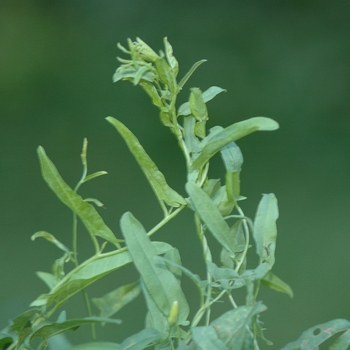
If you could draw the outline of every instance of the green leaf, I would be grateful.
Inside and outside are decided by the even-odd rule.
[[[142,350],[144,349],[151,344],[155,344],[163,340],[164,340],[164,334],[161,333],[156,330],[148,328],[146,328],[124,340],[120,345],[120,350]]]
[[[222,92],[226,91],[226,90],[216,86],[212,86],[202,93],[202,98],[205,103],[211,100],[218,94]],[[178,115],[182,115],[187,116],[191,114],[190,102],[186,102],[180,106],[178,110]],[[201,63],[205,62],[205,60],[204,61],[200,61]],[[180,82],[179,86],[181,84]]]
[[[288,344],[281,349],[284,350],[311,350],[318,349],[319,346],[331,337],[336,334],[340,332],[349,331],[350,327],[350,321],[343,319],[337,319],[312,327],[302,333],[302,335],[295,341]],[[329,347],[333,350],[348,349],[343,347],[340,344],[339,347]],[[350,344],[347,342],[347,346]]]
[[[158,199],[159,201],[164,201],[169,205],[175,207],[182,205],[186,205],[187,203],[184,198],[171,188],[170,188],[165,179],[164,175],[160,172],[155,164],[145,151],[133,133],[123,124],[119,121],[111,117],[106,117],[107,121],[111,123],[118,131],[125,141],[129,149],[137,161],[140,166]]]
[[[126,243],[132,257],[135,265],[142,277],[145,285],[161,312],[168,317],[172,305],[174,301],[178,301],[179,305],[179,323],[186,321],[189,311],[188,305],[182,290],[176,278],[168,269],[165,263],[160,262],[155,259],[158,255],[151,242],[145,230],[139,221],[128,211],[121,217],[121,229],[125,238]]]
[[[144,90],[151,98],[152,99],[152,103],[159,108],[163,108],[164,106],[162,101],[159,95],[157,90],[154,85],[148,82],[144,81],[140,82],[140,85]]]
[[[49,293],[40,295],[36,300],[31,303],[31,306],[41,306],[45,305],[47,307],[54,303],[58,306],[64,303],[69,298],[78,292],[111,272],[116,270],[132,261],[132,257],[128,251],[113,251],[107,253],[96,255],[84,262],[66,275]],[[163,242],[152,242],[153,249],[155,249],[157,254],[163,254],[173,247]]]
[[[253,132],[258,131],[270,131],[275,130],[279,127],[277,122],[271,119],[263,117],[255,117],[234,124],[216,133],[204,147],[201,153],[198,158],[194,161],[191,167],[190,171],[200,171],[213,155],[214,155],[224,147],[233,142]]]
[[[108,174],[106,171],[100,171],[96,172],[85,177],[83,182],[86,183],[86,182],[91,180],[97,177]]]
[[[349,349],[350,339],[350,329],[345,332],[339,337],[338,337],[332,345],[330,345],[329,350],[345,350]]]
[[[186,185],[186,189],[195,207],[195,211],[198,213],[202,220],[206,225],[213,235],[219,242],[224,248],[234,255],[237,251],[237,245],[234,238],[231,234],[230,229],[228,225],[222,216],[218,208],[210,198],[206,192],[202,189],[194,182],[188,182]]]
[[[51,234],[45,231],[39,231],[37,232],[31,236],[31,240],[33,241],[37,238],[39,237],[43,238],[52,243],[61,250],[68,254],[69,256],[71,253],[71,251],[64,245],[59,241]]]
[[[54,287],[59,281],[59,279],[54,275],[50,273],[39,271],[36,272],[37,276],[49,287],[49,289],[55,288]]]
[[[202,327],[195,327],[191,329],[193,341],[199,346],[199,349],[204,350],[229,350],[229,348],[219,339],[217,334],[214,328],[210,326],[204,326]]]
[[[155,66],[158,73],[159,78],[162,83],[166,85],[172,94],[176,94],[177,87],[176,82],[175,75],[172,69],[169,65],[164,57],[159,57],[155,62]]]
[[[173,49],[169,42],[168,41],[167,37],[164,38],[165,54],[166,58],[168,62],[168,63],[172,69],[175,77],[177,76],[179,69],[179,65],[176,59],[173,54]]]
[[[119,81],[120,80],[129,80],[134,82],[140,82],[144,81],[152,83],[155,79],[156,77],[155,73],[150,69],[152,68],[147,69],[147,70],[143,68],[142,70],[136,68],[132,66],[124,67],[126,66],[122,66],[118,68],[113,76],[113,81],[114,83]]]
[[[70,330],[75,330],[82,325],[98,323],[109,323],[120,324],[121,322],[120,320],[101,317],[85,317],[87,318],[73,319],[62,322],[55,322],[41,327],[34,332],[31,336],[30,340],[31,342],[36,339],[41,338],[45,341],[54,336],[63,332]]]
[[[49,186],[63,203],[75,213],[79,217],[90,234],[95,236],[99,236],[119,247],[119,241],[100,216],[94,207],[86,202],[66,184],[51,161],[47,156],[41,145],[38,149],[38,154],[40,162],[42,174],[45,180]]]
[[[279,278],[271,272],[270,272],[262,279],[261,283],[266,286],[277,291],[287,294],[289,297],[293,298],[293,292],[290,286],[284,282]]]
[[[215,320],[210,324],[215,330],[218,335],[218,338],[226,345],[229,350],[236,350],[245,349],[245,341],[250,335],[248,331],[251,325],[253,316],[267,309],[260,301],[253,306],[241,306],[233,310],[227,312]]]
[[[254,237],[256,244],[256,251],[261,261],[265,261],[269,263],[271,268],[275,261],[275,253],[277,233],[276,221],[279,215],[278,210],[277,200],[274,194],[264,194],[259,204],[255,218],[254,223],[253,237]]]
[[[191,92],[189,100],[191,113],[198,121],[202,122],[207,120],[208,118],[208,114],[207,109],[205,103],[203,99],[201,90],[198,88],[191,88]]]
[[[196,119],[192,116],[187,116],[184,120],[184,137],[187,148],[190,153],[199,153],[201,150],[201,144],[198,138],[196,137],[195,132]]]
[[[88,343],[76,345],[65,350],[121,350],[120,344],[109,342],[90,342],[92,343]]]
[[[230,171],[231,172],[240,172],[243,162],[243,156],[241,151],[237,144],[235,142],[231,142],[220,150],[224,163],[226,170]]]
[[[136,298],[140,294],[141,290],[140,287],[139,282],[135,282],[130,284],[119,287],[100,298],[92,298],[92,301],[95,305],[100,311],[100,317],[110,317]]]
[[[178,84],[178,87],[181,89],[185,84],[197,68],[203,63],[207,61],[208,60],[203,59],[195,63],[191,68],[185,75]]]

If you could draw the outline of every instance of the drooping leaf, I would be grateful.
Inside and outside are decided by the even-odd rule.
[[[107,318],[103,317],[88,317],[84,318],[67,320],[63,322],[56,322],[43,326],[39,328],[31,335],[30,340],[31,342],[36,339],[41,338],[45,341],[52,337],[56,335],[64,332],[68,330],[75,330],[82,325],[98,323],[109,323],[120,324],[121,322],[120,320]]]
[[[70,250],[63,244],[58,240],[51,234],[45,231],[39,231],[37,232],[31,236],[31,240],[33,241],[37,238],[39,237],[43,238],[52,243],[61,250],[68,254],[69,255],[71,254]]]
[[[226,250],[230,251],[230,253],[234,255],[237,250],[237,245],[235,240],[232,236],[228,225],[222,216],[220,212],[217,207],[204,190],[199,187],[196,183],[192,182],[188,182],[186,185],[186,189],[190,197],[193,202],[196,211],[213,235]]]
[[[164,176],[159,170],[155,164],[145,151],[133,133],[123,124],[119,121],[111,117],[106,117],[107,121],[111,123],[118,131],[123,138],[131,152],[137,161],[151,186],[157,197],[159,201],[164,201],[171,206],[176,207],[187,204],[183,197],[171,188],[169,186],[166,181]]]
[[[43,177],[49,186],[63,203],[75,213],[79,217],[90,234],[95,236],[99,236],[119,247],[120,240],[118,240],[108,226],[104,222],[94,207],[86,202],[65,183],[54,165],[47,156],[41,145],[38,149],[38,153]]]
[[[277,233],[276,221],[279,215],[278,210],[277,200],[274,194],[264,194],[259,204],[255,218],[254,223],[254,229],[253,234],[256,244],[256,251],[261,261],[265,261],[269,263],[272,268],[275,261],[275,253]]]
[[[336,334],[340,332],[350,331],[350,321],[343,319],[336,319],[331,321],[312,327],[302,333],[301,335],[297,340],[289,343],[281,349],[284,350],[294,350],[298,349],[305,350],[311,350],[318,349],[319,346],[327,340]],[[335,350],[348,349],[341,346],[343,345],[339,345],[339,347],[334,347],[329,349]],[[350,344],[347,342],[347,346]]]
[[[96,172],[86,176],[84,180],[84,183],[93,179],[100,176],[108,174],[106,171],[99,171],[97,172]]]
[[[203,63],[207,61],[208,60],[203,59],[195,63],[191,68],[185,75],[178,84],[179,88],[181,89],[185,84],[197,68]]]
[[[128,211],[121,217],[121,229],[125,238],[126,243],[135,265],[142,277],[145,285],[148,290],[150,295],[154,300],[160,310],[165,316],[169,316],[170,309],[174,301],[178,301],[179,305],[179,323],[185,322],[189,313],[189,308],[181,287],[173,274],[169,270],[165,264],[156,259],[157,253],[152,244],[145,230],[140,222]]]
[[[224,147],[229,144],[253,132],[258,131],[270,131],[275,130],[279,127],[277,122],[271,119],[263,117],[255,117],[234,124],[216,133],[204,147],[201,153],[198,158],[194,161],[191,167],[190,171],[200,171],[213,155],[214,155]]]
[[[146,328],[124,340],[120,345],[120,350],[142,350],[144,349],[151,344],[155,344],[163,340],[164,340],[164,334],[161,333],[154,329]]]
[[[193,341],[198,345],[201,350],[229,350],[229,348],[219,339],[218,335],[213,327],[209,326],[205,326],[201,327],[194,327],[191,329]]]
[[[100,317],[110,317],[116,313],[126,305],[135,299],[139,295],[141,291],[140,287],[139,282],[135,282],[130,284],[119,287],[116,289],[99,298],[92,298],[92,301],[95,305],[100,311]]]
[[[144,90],[151,98],[152,99],[152,103],[159,108],[164,108],[163,103],[159,95],[157,90],[154,85],[150,83],[145,81],[141,81],[140,84],[140,85]]]
[[[284,282],[278,277],[271,272],[267,272],[269,273],[262,279],[261,283],[266,286],[277,291],[287,294],[289,297],[293,298],[293,292],[291,288],[288,284]]]
[[[64,303],[69,298],[87,286],[93,283],[111,272],[116,270],[132,261],[132,257],[128,251],[113,251],[106,253],[97,255],[89,259],[67,274],[49,293],[40,295],[36,300],[31,303],[31,306],[44,306],[48,307],[54,303],[58,306]],[[155,248],[156,254],[164,254],[168,250],[172,248],[170,245],[163,242],[151,242],[154,250]]]
[[[222,92],[226,91],[226,90],[216,86],[212,86],[202,93],[202,98],[205,103],[211,100],[218,94]],[[187,116],[191,114],[190,102],[186,102],[180,106],[178,110],[178,115],[182,115]]]

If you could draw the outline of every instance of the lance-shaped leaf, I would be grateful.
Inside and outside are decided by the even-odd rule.
[[[191,329],[193,341],[198,345],[200,349],[205,350],[215,349],[216,350],[229,350],[229,349],[222,340],[219,339],[218,335],[213,327],[209,326],[205,326],[201,327],[195,327]]]
[[[55,166],[48,157],[42,147],[37,148],[43,177],[49,186],[62,202],[68,207],[79,217],[90,234],[95,236],[99,236],[108,241],[118,246],[120,241],[115,236],[108,226],[105,223],[94,207],[85,201],[65,183]]]
[[[175,77],[177,76],[179,68],[179,65],[176,59],[173,54],[173,50],[172,47],[168,41],[167,37],[164,38],[165,54],[166,58],[168,62],[174,73]]]
[[[194,161],[191,167],[190,171],[200,171],[213,155],[214,155],[224,147],[229,144],[253,132],[258,131],[270,131],[278,129],[278,123],[271,119],[263,117],[255,117],[234,124],[218,132],[213,136],[209,135],[210,139],[206,144],[198,158]]]
[[[226,90],[216,86],[212,86],[202,93],[202,98],[205,103],[211,100],[218,94],[222,92],[226,91]],[[178,111],[178,115],[182,115],[187,116],[191,114],[191,111],[190,102],[185,102],[179,107]]]
[[[186,320],[189,313],[189,308],[181,287],[173,273],[169,271],[165,263],[155,259],[158,255],[141,223],[128,211],[121,217],[121,228],[129,251],[132,256],[135,266],[139,272],[150,295],[160,310],[166,316],[168,316],[172,305],[177,300],[179,307],[179,325]]]
[[[237,246],[235,239],[232,235],[229,227],[215,204],[204,190],[197,185],[196,183],[192,182],[188,182],[186,185],[186,189],[194,206],[196,211],[213,235],[219,242],[224,248],[234,255],[238,251]]]
[[[89,342],[91,343],[86,343],[77,345],[70,347],[67,349],[65,350],[121,350],[120,344],[109,342]]]
[[[31,303],[31,306],[44,306],[48,307],[54,303],[58,306],[64,303],[69,298],[87,286],[93,283],[109,273],[116,270],[132,261],[132,257],[128,251],[112,251],[94,256],[77,267],[66,275],[49,293],[40,295],[36,300]],[[154,248],[157,254],[165,254],[168,250],[173,248],[170,245],[163,242],[152,242],[153,250]]]
[[[338,333],[350,330],[350,321],[343,319],[336,319],[313,327],[303,332],[299,339],[284,346],[281,350],[293,350],[297,349],[308,350],[318,349],[320,345],[333,336]],[[338,346],[330,346],[329,349],[336,350],[344,350],[348,348],[349,343],[348,341],[345,348],[341,341],[336,342],[334,343]],[[344,336],[349,340],[349,336],[348,334]]]
[[[151,186],[158,199],[158,200],[166,202],[170,206],[176,207],[187,204],[184,198],[171,188],[167,183],[164,176],[160,171],[141,145],[135,135],[121,122],[111,117],[106,117],[107,121],[111,123],[118,131],[123,138],[131,152],[137,161]]]
[[[208,60],[203,59],[195,63],[191,68],[185,75],[181,80],[178,85],[180,89],[182,88],[194,72],[201,64],[207,61]]]
[[[100,311],[100,317],[110,317],[136,298],[139,295],[141,291],[139,282],[135,282],[130,284],[121,286],[114,290],[99,298],[92,298],[92,301]]]
[[[175,94],[177,88],[175,76],[173,69],[171,68],[164,57],[159,57],[155,62],[155,66],[158,73],[159,78],[162,83],[166,85],[171,92],[171,93]]]
[[[67,320],[63,322],[55,322],[41,327],[34,332],[31,337],[29,341],[33,341],[36,339],[41,338],[45,341],[52,337],[56,335],[67,331],[68,330],[75,330],[81,326],[86,324],[103,323],[109,323],[120,324],[122,320],[113,319],[102,317],[85,317],[87,318],[75,319]]]
[[[146,328],[124,340],[120,345],[120,349],[123,350],[142,350],[146,348],[151,344],[155,344],[163,340],[164,340],[164,334],[163,334],[158,331],[154,329],[148,328]]]
[[[277,291],[287,294],[289,297],[293,298],[293,292],[290,286],[275,275],[270,271],[269,271],[267,275],[261,280],[261,283],[266,286]]]
[[[270,267],[272,267],[275,261],[275,253],[277,233],[276,221],[279,217],[277,199],[274,194],[264,194],[259,204],[255,218],[254,223],[254,229],[253,234],[256,244],[256,251],[262,262],[265,261],[269,263]]]

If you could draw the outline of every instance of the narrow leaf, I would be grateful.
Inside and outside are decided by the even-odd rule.
[[[45,180],[49,186],[63,203],[75,213],[82,221],[88,232],[92,235],[99,236],[108,241],[118,246],[120,241],[115,236],[108,226],[104,222],[94,207],[86,202],[66,184],[51,161],[47,156],[43,148],[39,146],[38,150],[38,154],[40,162],[42,174]]]
[[[203,189],[193,182],[188,182],[186,185],[186,189],[195,207],[196,211],[213,235],[219,242],[223,247],[234,255],[237,250],[237,245],[234,238],[232,236],[228,225],[222,216],[218,208]]]
[[[287,294],[289,297],[293,298],[293,292],[290,286],[284,282],[279,278],[271,272],[267,272],[269,273],[262,279],[261,283],[266,286],[277,291]]]
[[[96,307],[100,309],[100,317],[110,317],[136,298],[140,294],[141,290],[139,285],[139,281],[134,283],[122,286],[108,293],[100,298],[92,298],[92,302],[94,303]]]
[[[155,60],[155,66],[157,70],[159,77],[162,83],[166,85],[172,94],[176,94],[176,87],[177,89],[175,75],[172,69],[169,65],[164,57],[159,57],[159,58]]]
[[[106,171],[100,171],[96,172],[85,177],[84,179],[84,183],[97,177],[108,174]]]
[[[318,349],[319,346],[331,337],[336,334],[340,332],[347,331],[350,329],[350,321],[343,319],[336,319],[331,321],[312,327],[302,333],[302,335],[295,341],[288,344],[281,349],[284,350],[293,350],[297,349],[306,350],[311,350]]]
[[[203,63],[207,61],[208,60],[203,59],[195,63],[191,68],[185,75],[178,84],[179,88],[181,89],[185,84],[197,68]]]
[[[37,238],[39,237],[43,238],[52,243],[58,248],[63,251],[69,255],[71,254],[70,250],[63,244],[59,241],[51,234],[45,231],[39,231],[37,232],[31,236],[31,240],[33,241]]]
[[[111,123],[118,131],[123,138],[127,145],[129,149],[137,161],[151,186],[157,197],[161,201],[165,201],[169,205],[175,207],[182,205],[186,205],[187,203],[184,198],[171,188],[169,186],[166,181],[164,176],[159,170],[155,164],[145,151],[133,133],[123,124],[119,121],[111,117],[106,117],[107,121]]]
[[[149,329],[146,328],[124,340],[120,345],[120,350],[142,350],[144,349],[151,344],[155,344],[163,340],[164,339],[164,335],[156,330],[148,328]]]
[[[76,345],[65,350],[121,350],[120,344],[109,342],[90,342],[92,343],[88,343]]]
[[[69,330],[74,330],[78,328],[82,325],[98,323],[109,323],[120,324],[121,320],[99,317],[87,317],[85,318],[77,319],[73,319],[62,322],[55,322],[41,327],[35,331],[32,335],[30,339],[31,342],[39,338],[43,338],[44,341],[56,335]]]
[[[173,49],[169,42],[168,41],[167,37],[164,38],[165,52],[166,58],[168,62],[174,73],[175,77],[176,77],[178,73],[179,67],[178,61],[176,59],[173,54]]]
[[[195,170],[200,171],[209,160],[210,158],[224,147],[230,143],[235,141],[251,133],[257,131],[270,131],[275,130],[279,127],[277,122],[271,119],[263,117],[255,117],[234,124],[218,132],[215,136],[211,138],[210,142],[204,147],[200,155],[193,163],[191,167],[191,171]]]
[[[176,278],[168,269],[165,263],[156,260],[157,253],[152,244],[145,230],[139,221],[129,212],[123,215],[121,219],[121,228],[134,263],[142,277],[145,285],[160,310],[165,316],[169,316],[170,309],[174,301],[178,301],[179,305],[179,323],[186,321],[189,311],[188,305],[182,290]]]
[[[191,332],[192,332],[193,341],[198,345],[201,350],[229,350],[229,348],[219,339],[217,334],[214,328],[210,326],[205,326],[207,327],[196,327],[192,328]]]
[[[208,118],[208,114],[207,109],[205,103],[203,99],[201,90],[198,88],[192,88],[189,100],[191,113],[198,121],[203,122],[201,121],[206,121]]]
[[[279,215],[278,210],[277,200],[274,194],[264,194],[259,204],[255,218],[254,223],[254,229],[253,234],[256,244],[256,251],[261,261],[265,261],[269,263],[272,268],[275,261],[275,253],[277,233],[276,221]]]

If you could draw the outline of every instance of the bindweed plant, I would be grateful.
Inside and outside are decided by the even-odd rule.
[[[127,48],[117,45],[128,58],[118,58],[121,64],[113,76],[114,83],[125,79],[141,87],[159,110],[160,121],[175,137],[185,159],[187,181],[184,185],[185,196],[174,190],[132,132],[120,121],[111,117],[106,118],[122,137],[146,177],[163,212],[163,218],[148,232],[139,220],[129,211],[120,218],[120,233],[115,234],[105,223],[96,208],[102,205],[97,199],[81,197],[78,192],[82,184],[107,173],[102,171],[87,175],[87,141],[84,140],[81,157],[84,173],[74,189],[66,183],[41,146],[37,149],[43,178],[54,193],[73,213],[72,245],[69,249],[50,233],[41,230],[32,236],[32,240],[42,238],[56,245],[63,255],[53,263],[52,272],[37,272],[38,276],[50,289],[31,303],[30,309],[15,318],[0,334],[0,346],[4,349],[44,349],[97,350],[101,349],[134,350],[150,348],[158,350],[193,350],[202,349],[239,350],[259,349],[259,342],[272,343],[264,337],[260,315],[267,308],[258,298],[262,285],[293,297],[292,289],[272,272],[275,259],[278,211],[277,199],[273,193],[263,194],[254,218],[250,219],[245,215],[240,203],[245,199],[240,192],[240,175],[243,159],[237,140],[256,131],[274,131],[279,127],[276,121],[263,117],[257,117],[235,123],[227,127],[215,126],[207,131],[206,124],[209,118],[206,103],[225,90],[215,85],[202,92],[199,88],[191,88],[188,101],[177,107],[177,97],[193,73],[205,60],[199,61],[178,81],[179,66],[168,39],[164,38],[164,51],[157,53],[139,38],[134,42],[128,40]],[[164,241],[154,240],[153,235],[185,210],[193,211],[195,232],[203,254],[196,259],[202,260],[206,273],[204,278],[182,265],[180,250]],[[105,342],[97,339],[95,324],[113,323],[117,328],[121,320],[114,318],[118,311],[143,293],[147,309],[144,328],[131,330],[121,343]],[[318,349],[319,345],[337,333],[342,333],[333,343],[331,349],[347,349],[350,342],[350,321],[338,319],[309,329],[296,341],[285,346],[283,350]],[[119,286],[105,295],[89,299],[87,287],[114,271],[122,269],[132,263],[140,276],[134,283]],[[94,247],[94,254],[84,261],[78,261],[77,223],[79,219],[83,223]],[[81,291],[87,308],[87,317],[68,319],[64,308],[65,302]],[[61,333],[84,325],[90,325],[93,342],[73,346]],[[221,154],[225,170],[224,183],[209,176],[210,161],[217,152]],[[182,277],[189,278],[198,293],[198,308],[189,305],[181,284]],[[229,309],[217,318],[212,318],[212,311],[224,298],[229,302]],[[211,234],[222,248],[218,256],[212,254],[212,248],[208,242],[207,236]],[[248,266],[248,251],[253,246],[257,255],[257,266]],[[245,289],[245,299],[242,305],[236,299],[237,289]]]

